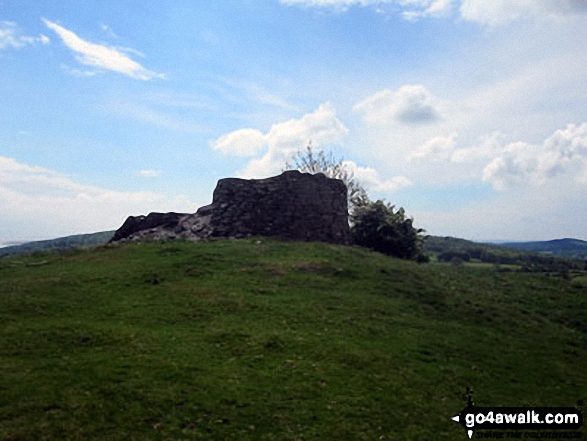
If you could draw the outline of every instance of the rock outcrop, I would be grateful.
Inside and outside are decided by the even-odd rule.
[[[112,242],[138,240],[145,238],[162,239],[183,238],[193,240],[200,240],[215,237],[225,237],[240,238],[251,236],[268,236],[294,240],[321,241],[336,243],[348,243],[350,239],[348,220],[347,191],[345,184],[340,180],[328,178],[322,174],[313,175],[296,171],[287,171],[278,176],[259,180],[250,180],[230,178],[220,180],[213,194],[213,201],[211,205],[202,207],[194,214],[164,213],[152,213],[147,216],[129,217],[113,237]]]
[[[169,213],[151,213],[146,216],[142,215],[138,216],[129,216],[120,228],[115,233],[111,240],[112,243],[132,236],[143,231],[158,229],[171,230],[175,230],[180,220],[189,214]]]

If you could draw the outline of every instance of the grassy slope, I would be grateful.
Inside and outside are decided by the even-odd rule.
[[[503,405],[572,406],[587,393],[587,290],[563,280],[534,275],[404,262],[358,249],[319,244],[289,243],[262,240],[199,243],[136,244],[55,255],[14,257],[0,261],[0,439],[91,439],[378,440],[467,439],[461,427],[448,419],[463,409],[466,385],[474,387],[477,405]]]

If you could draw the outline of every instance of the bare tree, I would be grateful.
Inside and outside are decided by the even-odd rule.
[[[346,184],[349,209],[351,213],[359,206],[368,202],[369,200],[367,193],[363,186],[356,180],[353,172],[348,166],[344,164],[343,159],[336,159],[332,152],[325,152],[321,149],[315,150],[310,142],[304,150],[300,150],[285,162],[284,170],[296,169],[302,172],[314,174],[322,173],[328,177],[342,180]]]

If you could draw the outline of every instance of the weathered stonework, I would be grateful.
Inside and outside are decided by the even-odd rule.
[[[143,238],[163,239],[180,238],[199,240],[214,237],[226,237],[241,238],[249,236],[265,236],[296,240],[348,243],[350,239],[348,220],[347,191],[345,184],[340,180],[328,178],[322,174],[311,175],[297,171],[287,171],[278,176],[260,180],[250,180],[230,178],[220,180],[214,192],[212,204],[201,208],[194,214],[160,213],[152,213],[147,216],[129,217],[113,237],[112,241],[139,240]]]

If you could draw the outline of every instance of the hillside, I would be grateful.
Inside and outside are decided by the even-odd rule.
[[[587,261],[561,255],[546,254],[529,250],[521,250],[506,246],[474,242],[462,239],[451,237],[428,236],[424,243],[424,251],[438,261],[443,262],[453,262],[457,261],[469,263],[474,265],[487,264],[498,266],[503,266],[507,269],[526,272],[555,273],[569,277],[575,272],[581,273],[587,270]]]
[[[30,242],[22,244],[0,248],[0,258],[6,256],[18,254],[24,254],[38,252],[57,251],[61,251],[73,249],[88,248],[104,244],[112,237],[115,231],[105,231],[96,233],[75,235],[54,239]]]
[[[530,252],[549,253],[553,255],[570,257],[574,258],[587,259],[587,241],[580,240],[576,239],[567,238],[555,240],[532,242],[515,242],[499,244],[502,246]]]
[[[572,406],[587,395],[587,289],[563,278],[444,265],[420,265],[352,247],[251,239],[238,241],[143,243],[43,255],[13,256],[0,261],[0,409],[0,439],[141,440],[155,439],[298,440],[466,440],[462,427],[449,419],[464,407],[466,386],[472,386],[478,406]]]

